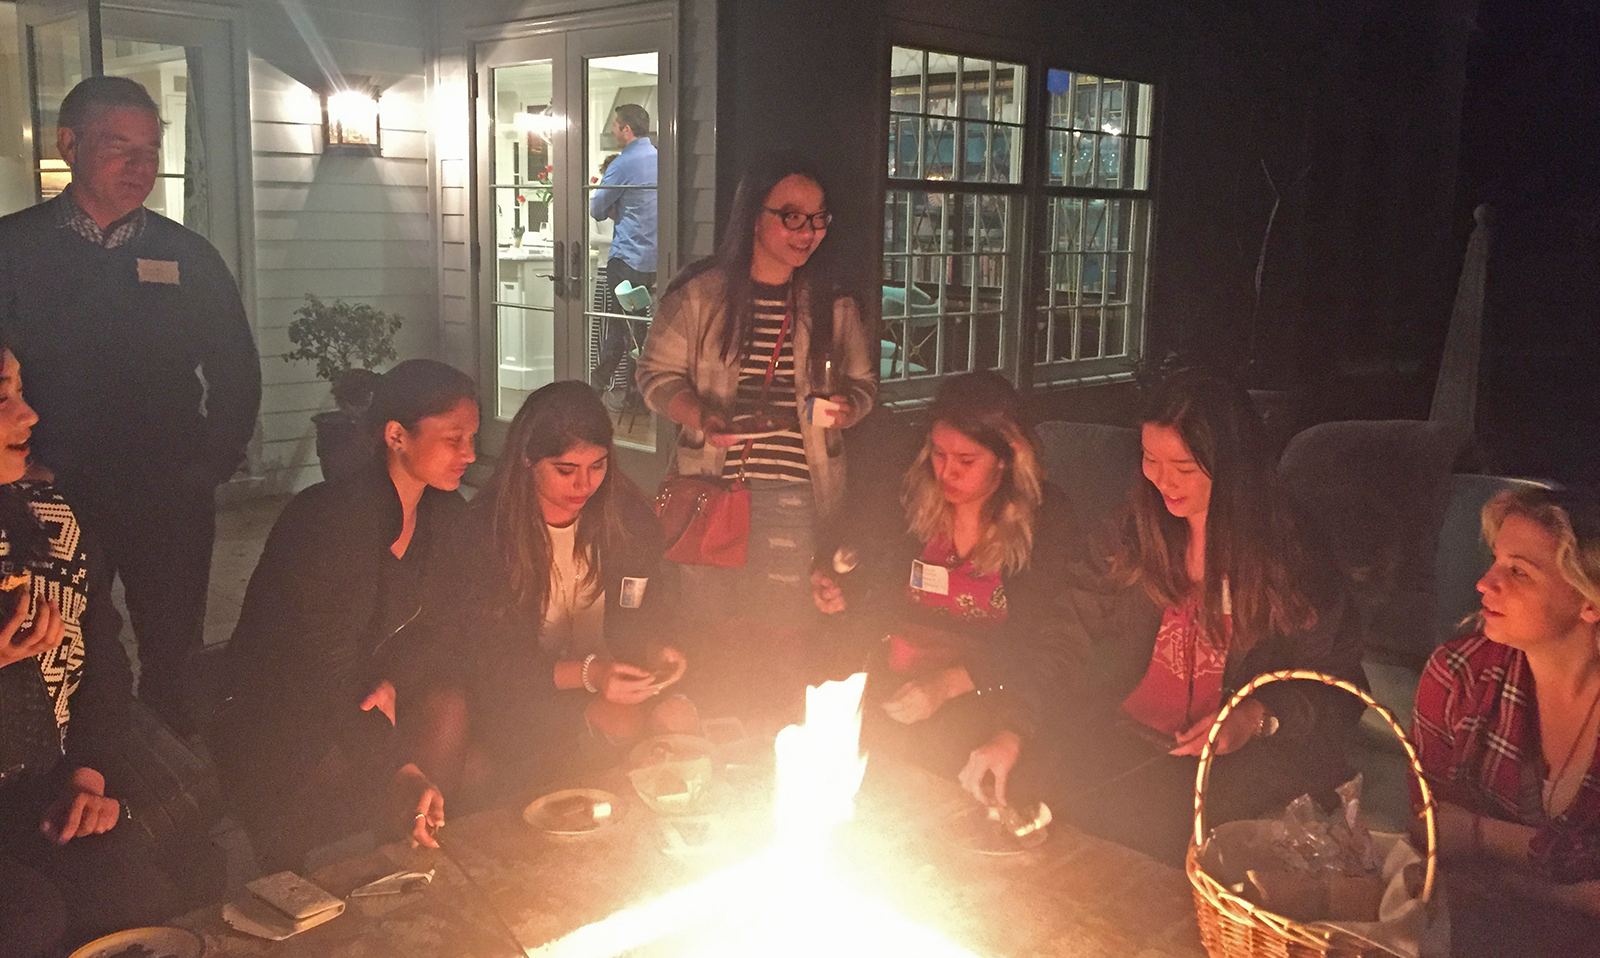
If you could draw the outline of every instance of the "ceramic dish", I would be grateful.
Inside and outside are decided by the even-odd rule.
[[[685,734],[670,734],[647,739],[634,748],[629,757],[629,780],[642,801],[653,811],[661,815],[686,815],[702,811],[715,779],[717,762],[715,747],[707,740]]]
[[[564,789],[541,796],[523,809],[523,819],[531,826],[550,835],[567,836],[586,836],[608,831],[622,818],[622,806],[617,796],[604,790],[588,788]]]
[[[69,958],[200,958],[204,951],[204,942],[192,932],[179,928],[162,926],[135,928],[117,932],[95,940],[72,952]]]

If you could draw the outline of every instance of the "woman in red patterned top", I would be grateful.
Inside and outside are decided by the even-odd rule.
[[[903,498],[909,533],[864,542],[865,518],[852,516],[844,526],[854,534],[862,571],[852,576],[849,605],[880,620],[875,636],[889,635],[886,659],[874,664],[871,697],[881,705],[867,725],[876,746],[903,746],[915,758],[941,773],[956,774],[974,796],[991,805],[1006,806],[1008,777],[1027,739],[1033,736],[1050,697],[1062,693],[1082,671],[1083,656],[1069,645],[1060,602],[1062,586],[1081,542],[1066,496],[1046,483],[1037,457],[1038,445],[1015,390],[998,374],[980,371],[944,382],[930,409],[931,427],[923,448],[906,477]],[[824,613],[844,612],[848,597],[828,571],[813,573],[813,600]]]
[[[1596,763],[1600,700],[1600,504],[1587,495],[1531,487],[1497,494],[1483,509],[1483,532],[1493,551],[1493,563],[1477,585],[1483,599],[1476,630],[1439,647],[1430,658],[1416,692],[1413,735],[1424,771],[1436,794],[1441,855],[1481,879],[1510,882],[1512,888],[1600,915],[1600,764]]]
[[[1181,860],[1191,828],[1196,760],[1224,701],[1258,674],[1286,668],[1317,669],[1361,684],[1360,643],[1335,587],[1315,588],[1333,580],[1308,575],[1303,553],[1279,503],[1257,416],[1245,391],[1217,377],[1181,372],[1158,388],[1142,418],[1143,477],[1131,496],[1129,519],[1103,590],[1074,590],[1076,620],[1095,646],[1095,679],[1066,741],[1055,806],[1082,827],[1171,861]],[[1269,813],[1303,792],[1330,796],[1345,771],[1339,739],[1361,710],[1358,700],[1323,684],[1294,682],[1268,685],[1231,712],[1219,733],[1207,807],[1214,822]]]

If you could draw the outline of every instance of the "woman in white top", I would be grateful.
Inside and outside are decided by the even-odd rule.
[[[438,684],[426,707],[419,763],[446,782],[496,794],[545,783],[575,771],[573,760],[608,752],[601,743],[628,741],[650,731],[694,731],[698,723],[693,707],[684,697],[660,694],[682,676],[688,664],[680,651],[656,642],[663,619],[662,591],[653,581],[662,551],[660,528],[645,496],[613,464],[612,423],[595,392],[582,382],[562,380],[531,393],[514,419],[494,475],[472,504],[451,557],[449,617],[431,622],[430,672]]]

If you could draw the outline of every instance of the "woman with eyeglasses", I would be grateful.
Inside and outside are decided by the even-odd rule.
[[[735,194],[729,224],[713,255],[689,266],[667,287],[638,364],[637,380],[646,404],[680,425],[675,462],[678,473],[745,479],[753,492],[748,559],[743,569],[684,566],[687,603],[732,618],[756,618],[796,626],[812,615],[809,578],[815,521],[834,513],[844,493],[845,467],[841,430],[857,423],[869,410],[876,394],[874,367],[857,304],[826,277],[813,258],[831,223],[824,188],[807,163],[790,153],[764,156],[745,174]]]

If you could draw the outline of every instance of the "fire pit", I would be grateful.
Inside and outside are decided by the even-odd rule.
[[[776,739],[777,763],[774,842],[753,857],[636,908],[627,909],[581,929],[539,950],[539,954],[572,958],[608,958],[625,955],[704,958],[789,955],[896,956],[935,958],[974,955],[932,930],[907,919],[859,883],[835,848],[838,827],[851,819],[867,759],[859,752],[860,702],[866,675],[808,689],[805,725],[786,727]]]
[[[223,923],[214,904],[175,922],[203,935],[207,958],[511,958],[528,954],[573,956],[786,955],[1048,956],[1052,958],[1202,958],[1190,885],[1182,871],[1057,823],[1047,844],[1025,854],[996,858],[944,842],[947,822],[973,807],[954,783],[892,759],[876,757],[864,775],[857,737],[858,680],[814,691],[807,725],[785,731],[776,748],[781,785],[766,770],[734,791],[752,798],[724,817],[726,843],[692,855],[663,854],[662,822],[637,803],[612,827],[587,838],[551,838],[529,827],[516,807],[452,819],[440,836],[450,854],[392,844],[321,870],[311,878],[337,896],[395,870],[436,870],[436,880],[418,893],[352,900],[342,917],[278,944],[235,933]],[[625,775],[595,784],[627,803],[638,802]]]

